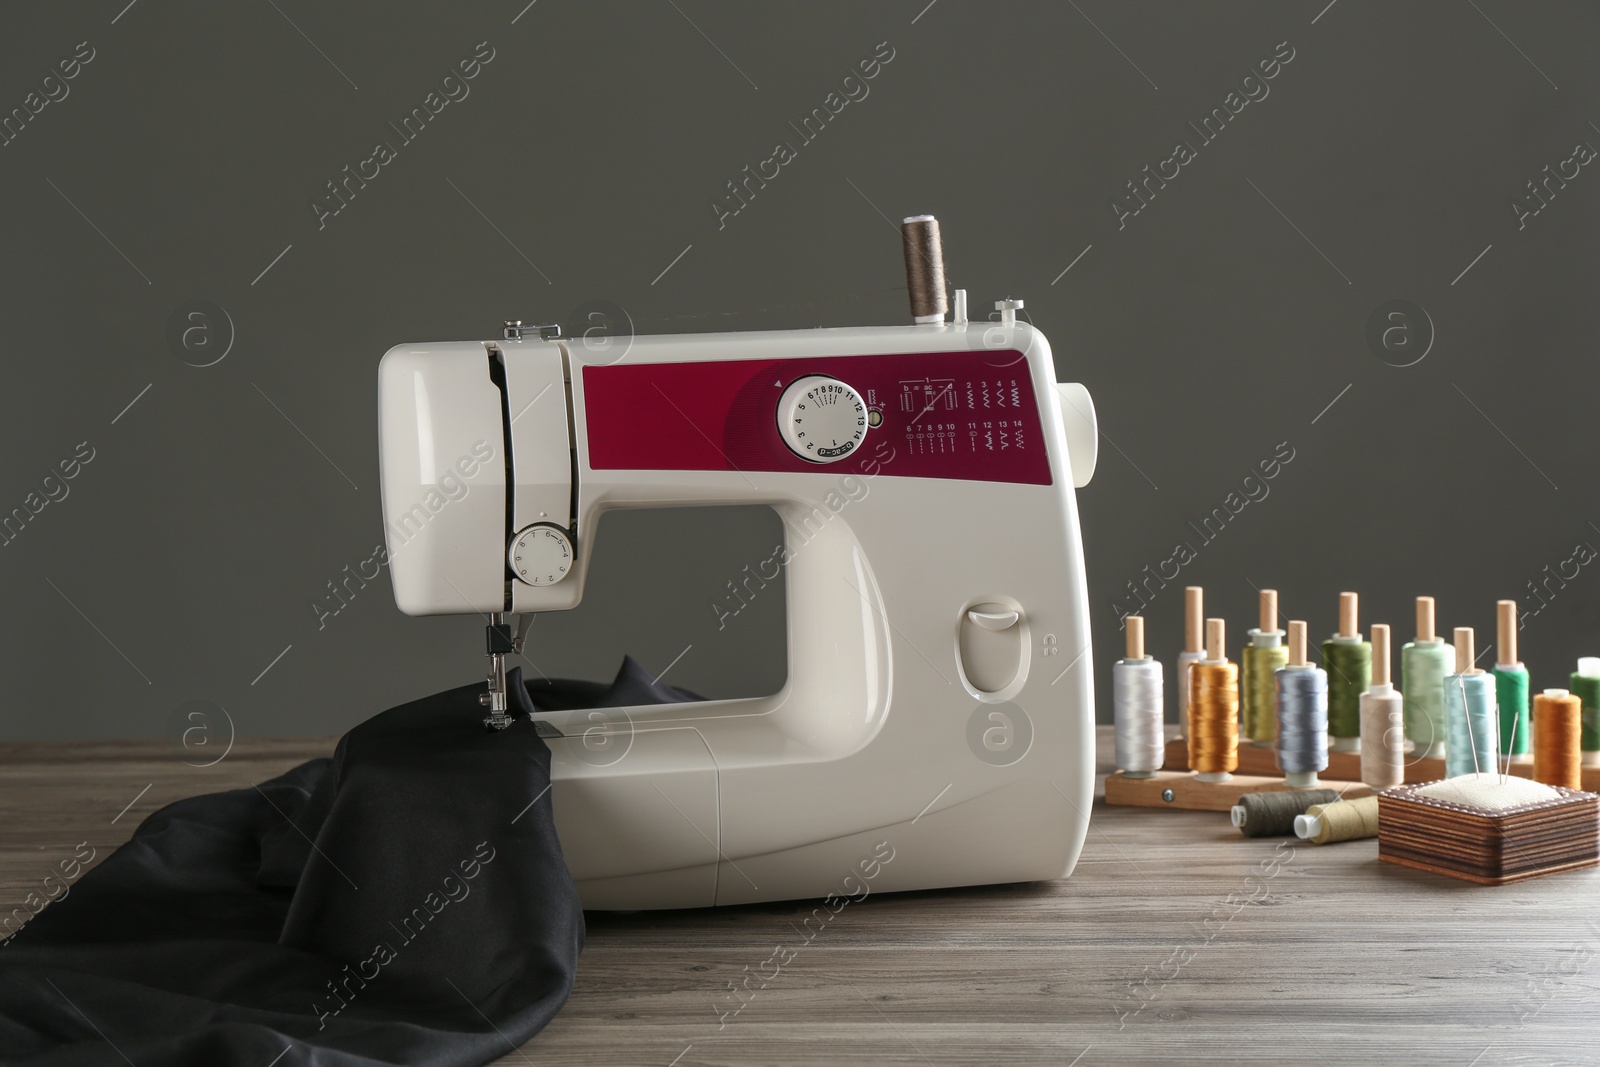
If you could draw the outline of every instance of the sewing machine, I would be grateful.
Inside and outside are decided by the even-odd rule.
[[[967,322],[963,291],[948,322],[936,221],[921,215],[904,226],[914,325],[640,337],[599,357],[550,328],[509,324],[499,340],[398,345],[380,363],[380,462],[391,575],[399,609],[408,614],[489,615],[488,727],[511,725],[504,661],[520,647],[507,617],[573,608],[581,601],[597,524],[611,508],[768,504],[786,525],[788,676],[781,691],[761,698],[541,714],[536,724],[552,750],[553,805],[565,857],[587,908],[677,908],[827,896],[914,889],[1062,878],[1072,871],[1084,840],[1093,793],[1094,744],[1090,634],[1075,493],[1093,474],[1098,440],[1092,402],[1083,386],[1058,384],[1047,338],[1015,316],[1021,301],[999,301],[997,321]]]

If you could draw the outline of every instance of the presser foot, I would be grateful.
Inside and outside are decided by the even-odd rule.
[[[489,732],[503,731],[513,723],[514,717],[508,712],[509,700],[505,662],[507,654],[520,653],[532,616],[525,616],[514,635],[504,613],[495,613],[486,627],[487,651],[491,662],[486,691],[480,695],[480,703],[490,711],[483,721],[484,729]]]

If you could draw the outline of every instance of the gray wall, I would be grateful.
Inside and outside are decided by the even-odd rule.
[[[1146,585],[1151,647],[1170,656],[1181,635],[1181,585],[1198,582],[1241,637],[1260,585],[1280,588],[1285,612],[1330,631],[1339,590],[1362,590],[1366,617],[1408,633],[1412,596],[1437,594],[1443,626],[1491,627],[1497,596],[1547,604],[1522,631],[1535,686],[1559,684],[1578,653],[1600,651],[1593,545],[1600,546],[1593,426],[1598,169],[1567,161],[1579,142],[1597,146],[1596,8],[1579,3],[982,3],[958,0],[807,4],[525,2],[343,5],[104,0],[8,12],[0,39],[0,109],[63,90],[0,149],[6,215],[0,511],[57,495],[0,549],[4,680],[0,735],[12,739],[169,735],[196,700],[223,710],[239,735],[334,734],[391,703],[476,678],[482,665],[479,621],[400,617],[381,577],[320,623],[313,603],[381,539],[374,413],[376,359],[393,343],[489,336],[502,317],[567,318],[589,301],[613,301],[642,333],[903,322],[907,311],[893,217],[926,210],[942,218],[951,278],[981,307],[1014,293],[1053,342],[1061,374],[1092,389],[1104,433],[1099,473],[1081,496],[1103,713],[1129,584],[1159,573],[1181,541],[1195,553],[1174,580]],[[769,513],[613,517],[596,549],[594,594],[579,612],[539,619],[532,656],[543,672],[605,678],[630,650],[670,680],[718,696],[766,692],[781,682],[781,593],[759,599],[719,634],[709,600],[741,562],[765,558],[779,527]],[[739,214],[719,220],[710,204],[738,177],[886,40],[894,58]],[[485,40],[494,57],[410,144],[390,129]],[[397,154],[338,214],[319,219],[311,203],[385,139]],[[1536,216],[1511,207],[1546,166],[1578,171]],[[1147,166],[1177,171],[1135,215],[1109,206]],[[208,300],[210,348],[173,342],[169,322]],[[1192,127],[1235,92],[1257,95],[1207,144]],[[1384,347],[1368,323],[1396,299],[1414,304]],[[86,39],[94,57],[68,82],[43,82]],[[1294,455],[1269,482],[1244,480],[1284,442]],[[1246,500],[1212,541],[1189,525]],[[1270,81],[1241,84],[1261,60],[1293,50]],[[1187,164],[1163,164],[1182,140],[1196,151]]]

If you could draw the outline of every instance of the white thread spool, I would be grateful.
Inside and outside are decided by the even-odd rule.
[[[1126,640],[1126,657],[1113,666],[1115,762],[1126,778],[1150,778],[1164,763],[1163,696],[1163,676],[1161,663],[1145,654],[1142,616],[1130,615],[1125,618]]]
[[[1376,623],[1372,628],[1372,683],[1360,702],[1361,732],[1361,773],[1363,782],[1377,790],[1402,784],[1404,779],[1404,748],[1403,697],[1392,685],[1390,669],[1390,627]]]

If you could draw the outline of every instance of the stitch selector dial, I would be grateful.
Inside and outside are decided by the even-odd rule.
[[[785,444],[800,457],[815,463],[834,463],[853,453],[863,440],[868,430],[868,413],[865,401],[854,388],[843,382],[827,376],[811,375],[796,380],[785,389],[778,403],[777,416],[778,427]]]
[[[553,524],[540,523],[527,526],[512,539],[507,552],[507,561],[512,571],[522,582],[535,587],[553,585],[566,577],[573,561],[572,543],[566,532]]]

